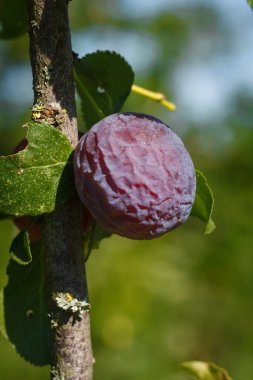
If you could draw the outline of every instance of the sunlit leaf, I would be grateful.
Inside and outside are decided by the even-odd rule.
[[[2,302],[3,308],[0,309],[0,327],[3,333],[15,347],[18,353],[25,359],[31,363],[37,365],[45,365],[50,363],[50,327],[48,315],[47,301],[44,281],[43,264],[43,255],[41,251],[41,244],[32,244],[32,251],[33,261],[24,266],[19,265],[14,260],[10,260],[7,270],[8,278],[8,283],[2,292],[3,297]]]
[[[192,361],[188,362],[182,363],[182,367],[187,371],[196,377],[197,379],[202,380],[232,380],[232,379],[228,374],[226,370],[220,367],[213,363],[207,362],[195,361]]]
[[[53,211],[57,206],[64,204],[69,197],[74,193],[74,185],[72,163],[72,158],[71,156],[73,149],[66,137],[53,127],[45,123],[29,123],[27,136],[28,144],[27,148],[14,155],[0,157],[0,215],[39,215],[44,213]]]
[[[197,185],[195,201],[191,212],[191,216],[196,216],[206,223],[205,234],[209,234],[215,229],[215,225],[212,219],[213,206],[214,202],[213,194],[210,187],[207,182],[207,180],[201,171],[196,170],[196,175]]]
[[[75,59],[74,64],[74,74],[76,86],[82,102],[82,108],[85,122],[88,128],[89,128],[101,119],[109,115],[120,111],[123,104],[130,93],[134,78],[134,74],[132,69],[122,56],[114,52],[104,51],[99,51],[87,55],[81,59]]]

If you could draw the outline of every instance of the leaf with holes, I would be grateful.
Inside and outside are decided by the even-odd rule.
[[[74,186],[72,162],[72,155],[73,149],[66,137],[53,127],[45,123],[29,123],[27,136],[28,142],[27,148],[14,155],[0,157],[0,216],[11,215],[15,216],[24,215],[38,215],[52,211],[57,207],[65,203],[74,193]]]

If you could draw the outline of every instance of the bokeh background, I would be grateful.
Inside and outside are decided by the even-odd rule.
[[[226,368],[235,380],[253,379],[253,225],[253,77],[252,72],[253,50],[253,13],[245,0],[155,0],[76,0],[70,3],[73,50],[81,56],[98,49],[114,50],[122,54],[132,66],[136,74],[135,83],[153,90],[163,92],[177,104],[177,111],[171,114],[159,105],[134,94],[129,97],[124,110],[150,113],[167,122],[184,141],[196,166],[206,174],[215,196],[214,219],[218,228],[209,236],[203,235],[204,225],[191,217],[184,226],[154,241],[137,242],[115,236],[104,240],[98,250],[94,250],[87,264],[91,310],[93,348],[96,361],[94,380],[123,380],[186,380],[190,377],[181,371],[179,363],[189,360],[213,361]],[[21,124],[29,119],[33,96],[28,50],[28,35],[12,40],[0,42],[0,154],[9,154],[24,134]],[[35,367],[23,361],[5,339],[0,337],[0,380],[35,379],[42,380],[49,378],[49,367]],[[0,288],[8,281],[5,272],[9,257],[9,246],[17,231],[11,221],[0,222]],[[80,129],[84,130],[83,122],[79,114]]]

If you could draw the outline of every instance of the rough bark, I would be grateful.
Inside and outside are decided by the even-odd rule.
[[[52,363],[51,378],[55,380],[91,380],[93,361],[90,338],[90,327],[89,312],[73,312],[70,308],[66,310],[60,307],[59,298],[68,304],[71,300],[88,301],[84,259],[83,252],[82,221],[82,212],[79,200],[75,197],[64,207],[44,217],[43,237],[45,242],[45,279],[48,290],[52,331]],[[64,0],[28,0],[29,16],[30,53],[33,76],[34,102],[34,116],[37,121],[43,120],[49,122],[66,135],[74,147],[78,140],[75,104],[74,87],[72,72],[72,53],[68,17],[68,2]]]

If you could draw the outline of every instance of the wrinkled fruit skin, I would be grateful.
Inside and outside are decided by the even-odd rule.
[[[132,239],[153,239],[179,226],[188,218],[195,198],[196,186],[195,170],[191,159],[185,147],[179,138],[169,127],[159,120],[148,115],[133,113],[119,113],[108,116],[93,126],[82,138],[76,147],[74,159],[74,167],[76,188],[82,202],[89,210],[95,220],[110,232]]]

